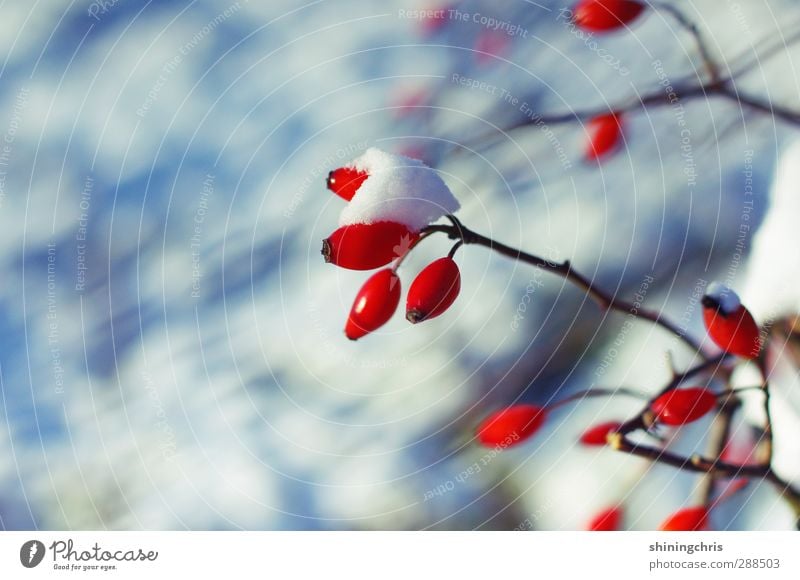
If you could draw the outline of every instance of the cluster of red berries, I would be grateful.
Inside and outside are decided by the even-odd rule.
[[[756,358],[760,352],[761,340],[759,329],[752,315],[739,301],[738,296],[731,290],[712,283],[702,301],[704,322],[709,336],[714,343],[726,353],[750,359]],[[476,430],[476,439],[485,446],[495,447],[511,438],[514,442],[503,446],[518,445],[533,436],[544,424],[548,415],[548,408],[530,404],[518,404],[492,413],[479,424]],[[671,427],[678,427],[698,420],[710,413],[717,405],[718,395],[704,387],[673,388],[652,399],[647,409],[655,424]],[[663,522],[659,529],[667,531],[687,531],[707,529],[710,507],[700,506],[682,509],[674,513]],[[591,427],[581,435],[580,442],[587,446],[603,446],[623,427],[620,421],[609,421]],[[587,525],[588,530],[621,530],[623,515],[622,508],[616,506],[599,512]]]
[[[382,221],[368,224],[358,223],[340,227],[328,238],[323,241],[322,253],[326,261],[347,269],[358,270],[370,270],[385,266],[397,258],[402,258],[419,237],[419,232],[412,231],[406,225],[391,221]],[[408,291],[406,305],[406,319],[413,324],[432,319],[444,313],[456,299],[460,291],[460,271],[452,256],[445,256],[429,264],[414,279]],[[396,271],[397,264],[392,268],[385,268],[369,277],[357,294],[345,325],[345,335],[352,340],[356,340],[378,329],[390,320],[399,305],[401,294],[401,283]],[[347,201],[351,200],[368,177],[368,173],[349,167],[343,167],[330,172],[327,181],[327,188]]]
[[[703,317],[709,337],[726,353],[752,359],[758,356],[761,344],[759,329],[751,313],[742,305],[733,291],[725,288],[726,300],[721,300],[715,292],[706,294],[703,299]],[[717,394],[703,387],[674,388],[661,394],[651,401],[648,409],[657,423],[667,426],[676,427],[699,420],[713,410],[717,402]],[[510,407],[495,413],[486,418],[477,429],[476,436],[480,442],[491,446],[515,433],[520,436],[514,444],[520,443],[535,433],[543,424],[547,413],[546,408],[525,404]],[[593,427],[581,435],[581,442],[586,445],[605,445],[610,434],[615,433],[622,423],[616,422],[606,422]]]
[[[481,444],[492,447],[511,436],[516,435],[514,446],[534,435],[543,425],[549,412],[546,408],[530,404],[519,404],[494,412],[482,421],[476,431],[476,437]],[[655,398],[650,404],[649,409],[655,420],[660,424],[673,427],[682,425],[696,421],[708,414],[716,405],[717,395],[705,388],[699,387],[672,389]],[[609,436],[617,432],[623,423],[611,421],[599,424],[590,428],[581,435],[580,442],[587,446],[601,446],[607,443]]]

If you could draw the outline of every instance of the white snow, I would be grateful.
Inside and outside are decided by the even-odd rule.
[[[751,311],[759,320],[767,320],[800,311],[800,262],[796,258],[797,249],[800,245],[800,230],[797,223],[800,216],[800,140],[787,148],[780,157],[771,194],[770,208],[754,239],[751,255],[747,263],[747,277],[743,294]]]
[[[376,148],[371,148],[352,162],[350,166],[368,173],[368,177],[341,213],[339,222],[340,226],[358,223],[373,223],[381,221],[392,221],[404,224],[413,231],[418,231],[448,214],[452,214],[460,208],[460,204],[436,171],[418,160],[385,152]]]
[[[743,295],[751,312],[760,320],[773,321],[800,311],[800,264],[796,258],[800,237],[797,221],[800,214],[800,140],[787,147],[780,156],[771,192],[770,207],[754,239],[751,253],[748,259]],[[797,427],[800,422],[800,375],[790,351],[781,340],[773,340],[770,346],[769,367],[771,394],[770,398],[774,443],[773,465],[781,475],[796,484],[800,479],[800,439],[797,435]],[[743,412],[750,421],[756,424],[763,422],[763,401],[744,399]],[[736,386],[756,385],[760,377],[752,368],[749,374],[742,374]]]
[[[722,311],[726,314],[730,314],[739,309],[741,302],[739,297],[734,291],[724,284],[719,282],[714,281],[709,284],[705,295],[714,299],[719,304]]]

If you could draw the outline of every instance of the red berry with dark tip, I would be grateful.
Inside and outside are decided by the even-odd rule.
[[[392,269],[384,269],[371,276],[364,284],[356,296],[345,326],[345,334],[351,340],[356,340],[374,331],[384,325],[389,320],[396,310],[400,300],[401,288],[400,279]]]
[[[587,527],[587,531],[619,531],[621,528],[623,520],[623,512],[621,508],[616,506],[604,510],[598,513],[589,523]]]
[[[673,426],[681,425],[695,421],[706,415],[715,407],[717,396],[712,392],[702,387],[691,387],[693,388],[673,389],[663,394],[654,400],[651,405],[651,410],[655,415],[657,420],[663,424]]]
[[[703,308],[703,320],[709,336],[717,346],[728,353],[747,358],[757,358],[761,348],[761,338],[759,328],[749,310],[741,304],[738,297],[732,290],[718,286],[716,290],[705,295],[702,300]]]
[[[621,141],[622,137],[622,131],[621,120],[619,116],[615,114],[609,114],[596,117],[588,123],[589,143],[585,153],[588,160],[595,160],[608,155],[616,149]]]
[[[678,511],[669,516],[658,528],[662,531],[701,531],[707,529],[709,514],[709,510],[705,507],[700,507],[686,508]]]
[[[369,270],[384,266],[405,253],[414,241],[419,237],[418,233],[412,231],[405,225],[395,222],[384,221],[371,224],[353,224],[340,227],[328,238],[323,241],[322,253],[326,261],[347,269],[358,270]]]
[[[342,167],[329,172],[326,183],[328,189],[347,201],[350,201],[362,184],[368,178],[368,173],[349,167]]]
[[[536,433],[542,426],[546,418],[546,410],[538,406],[529,404],[520,404],[500,410],[490,415],[480,423],[476,431],[476,435],[480,443],[488,447],[502,446],[509,447],[522,442]]]
[[[580,27],[598,33],[608,32],[619,29],[632,22],[643,12],[645,5],[637,1],[629,0],[583,0],[574,7],[573,21]]]
[[[590,428],[583,433],[580,438],[581,443],[588,446],[602,446],[607,444],[607,436],[611,433],[616,432],[621,426],[621,422],[605,422]]]
[[[454,260],[449,257],[443,257],[431,263],[419,273],[410,286],[407,298],[406,317],[411,323],[417,323],[437,317],[446,311],[453,303],[459,294],[461,285],[459,268]]]

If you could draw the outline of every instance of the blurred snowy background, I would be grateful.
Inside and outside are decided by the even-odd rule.
[[[353,344],[341,332],[354,294],[366,276],[323,264],[319,242],[334,230],[342,202],[325,189],[325,175],[371,146],[424,159],[437,168],[463,204],[460,218],[473,229],[545,256],[572,260],[578,269],[628,300],[652,277],[644,301],[702,337],[696,290],[713,279],[727,280],[755,305],[757,318],[771,314],[770,292],[780,288],[783,310],[797,310],[797,169],[800,153],[795,149],[776,185],[776,168],[798,127],[715,95],[684,100],[682,114],[660,105],[628,115],[624,147],[601,165],[582,161],[586,132],[581,121],[527,127],[506,135],[494,131],[537,113],[558,114],[615,107],[703,74],[694,39],[664,11],[650,11],[628,31],[587,41],[577,37],[560,14],[564,1],[454,2],[312,1],[31,2],[7,0],[0,5],[0,222],[2,273],[0,288],[0,528],[72,529],[581,529],[597,510],[624,500],[629,528],[651,529],[681,505],[690,505],[699,478],[613,453],[579,448],[574,441],[587,425],[638,411],[635,400],[598,400],[562,409],[532,441],[496,456],[470,442],[472,428],[488,411],[516,400],[542,403],[594,384],[655,390],[670,378],[665,352],[684,366],[692,354],[663,331],[638,323],[623,333],[624,317],[600,309],[562,281],[470,246],[459,253],[463,292],[450,313],[414,328],[399,316],[379,332]],[[749,67],[734,85],[748,95],[800,110],[796,44],[800,7],[795,0],[675,0],[703,32],[722,69]],[[793,517],[769,484],[753,485],[712,515],[717,529],[789,529]],[[799,476],[798,421],[787,403],[776,449],[782,474]],[[746,262],[774,191],[783,191],[787,206],[766,219],[760,281],[747,280]],[[404,282],[450,246],[443,239],[422,245],[402,269]],[[419,19],[413,10],[452,7],[467,18]],[[755,410],[735,430],[743,441],[760,418]],[[686,445],[705,434],[707,422],[687,429]]]

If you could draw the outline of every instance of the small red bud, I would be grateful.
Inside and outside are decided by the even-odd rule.
[[[323,241],[322,253],[326,261],[346,269],[359,270],[369,270],[383,266],[405,253],[413,242],[418,238],[419,234],[411,231],[404,225],[399,223],[386,221],[369,224],[353,224],[340,227],[328,238]]]
[[[434,318],[442,314],[450,307],[457,297],[460,291],[460,271],[455,261],[449,257],[443,257],[431,263],[419,273],[410,286],[407,299],[406,318],[413,324]]]
[[[573,19],[576,24],[584,29],[599,33],[613,31],[633,22],[643,11],[645,7],[642,3],[631,0],[582,0],[575,6]]]
[[[327,188],[347,201],[350,201],[362,184],[368,178],[368,173],[349,167],[342,167],[329,172],[326,182]]]
[[[752,315],[746,307],[740,304],[729,312],[721,305],[715,297],[707,295],[703,299],[703,317],[705,326],[710,337],[716,345],[728,353],[747,358],[756,358],[761,348],[761,340],[759,328]]]
[[[678,426],[698,420],[714,408],[716,404],[716,395],[707,389],[699,387],[681,389],[673,389],[661,395],[652,402],[651,409],[659,422],[672,426]]]
[[[546,410],[538,406],[529,404],[520,404],[497,411],[486,418],[477,428],[476,435],[481,444],[488,447],[502,446],[509,447],[520,443],[535,434],[542,426],[546,418]]]
[[[679,510],[668,517],[658,528],[662,531],[701,531],[707,529],[709,514],[709,510],[705,507],[700,507],[686,508]]]
[[[419,27],[422,34],[426,36],[430,36],[436,33],[446,26],[449,20],[448,16],[448,11],[452,6],[443,6],[433,7],[420,11],[421,18],[419,20]]]
[[[620,116],[612,113],[596,117],[589,122],[588,129],[590,136],[589,144],[585,153],[588,160],[596,160],[608,155],[616,149],[622,138],[622,129]]]
[[[607,438],[608,434],[616,432],[622,425],[620,422],[605,422],[590,428],[584,432],[580,438],[581,443],[588,446],[602,446],[607,444]]]
[[[511,44],[508,34],[487,29],[483,31],[479,34],[475,43],[475,59],[477,64],[483,66],[501,62],[501,58],[507,54]]]
[[[351,340],[356,340],[377,329],[386,323],[394,313],[399,303],[401,292],[400,279],[392,269],[383,269],[370,277],[364,284],[356,296],[345,327],[345,334]]]
[[[621,528],[623,520],[623,511],[621,507],[616,506],[604,510],[598,513],[589,523],[587,527],[587,531],[619,531]]]

